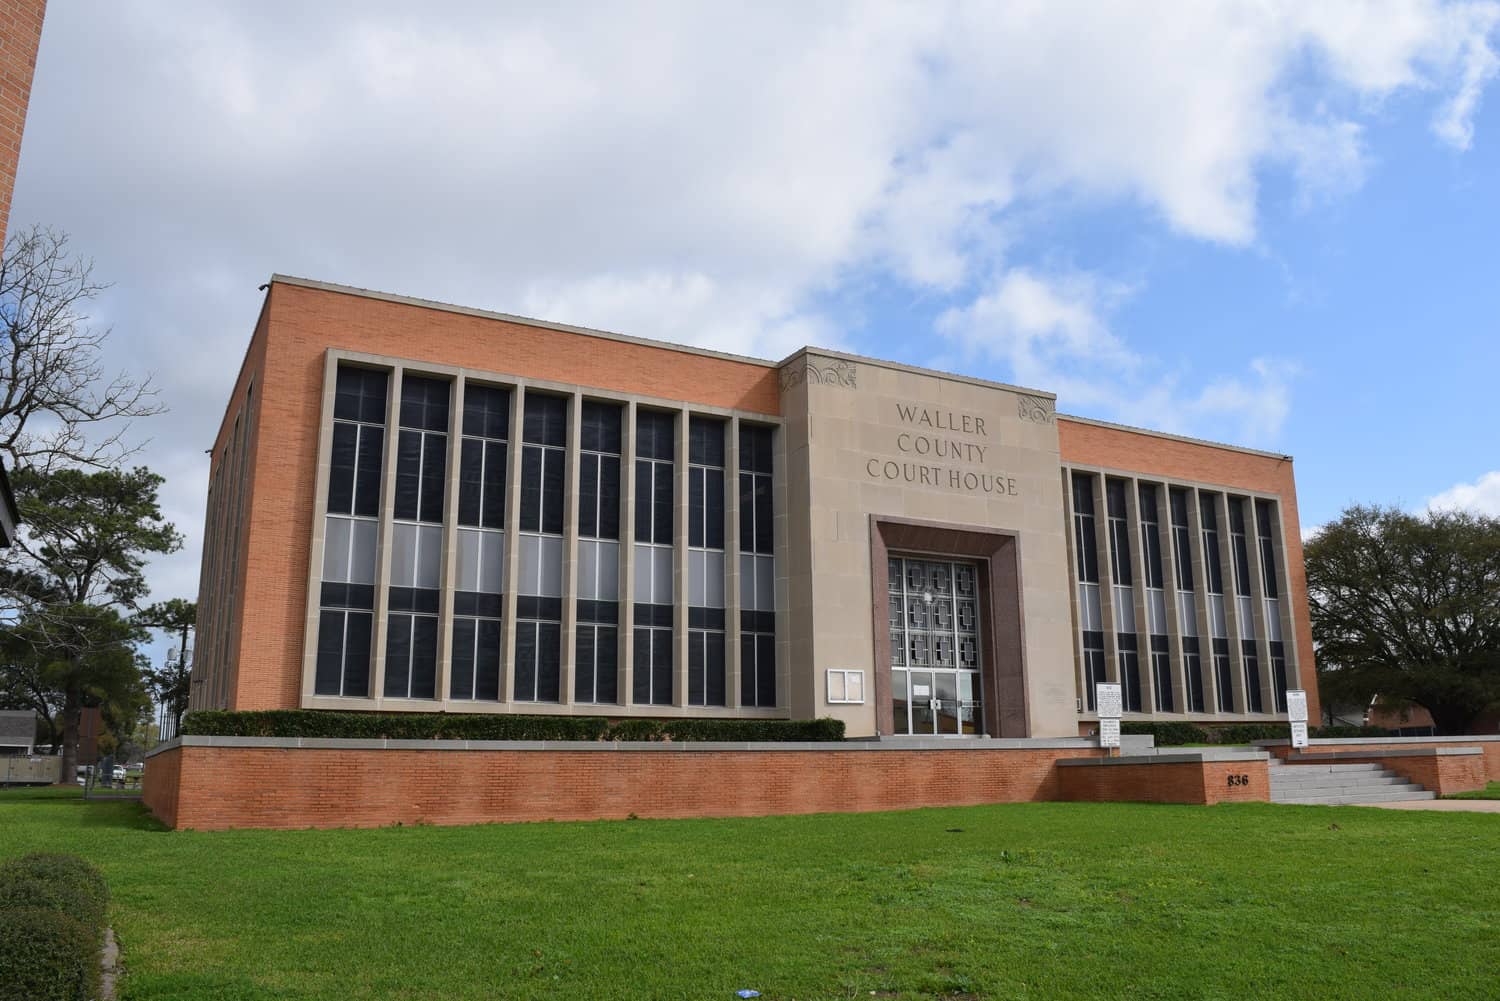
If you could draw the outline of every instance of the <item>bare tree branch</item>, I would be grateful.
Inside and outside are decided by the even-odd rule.
[[[45,472],[61,466],[103,467],[120,465],[141,447],[126,442],[132,420],[165,412],[149,376],[138,381],[124,372],[107,377],[100,359],[109,329],[90,327],[84,305],[107,287],[92,278],[92,261],[71,257],[66,234],[38,226],[11,234],[0,267],[0,454],[13,469],[35,468]]]

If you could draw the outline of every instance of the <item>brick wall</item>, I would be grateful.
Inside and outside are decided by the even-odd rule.
[[[452,750],[264,748],[180,746],[156,754],[147,761],[143,801],[169,826],[207,830],[242,828],[368,827],[422,823],[445,825],[514,821],[700,817],[871,811],[1060,799],[1057,759],[1098,754],[1091,749],[817,750]]]
[[[1059,798],[1072,801],[1113,802],[1117,801],[1197,804],[1216,804],[1222,802],[1264,802],[1269,800],[1268,766],[1265,761],[1210,761],[1196,762],[1162,762],[1125,765],[1059,767]],[[1245,779],[1231,784],[1230,777]]]
[[[0,246],[5,242],[13,193],[46,5],[44,0],[0,0]]]
[[[325,351],[334,348],[673,399],[775,415],[779,410],[777,371],[764,365],[530,326],[487,317],[278,282],[272,284],[215,450],[219,456],[251,373],[257,375],[250,471],[252,496],[241,554],[238,611],[227,666],[235,672],[228,709],[296,708],[300,703],[302,657]]]
[[[1301,688],[1307,692],[1309,717],[1316,722],[1321,715],[1308,606],[1308,598],[1293,468],[1291,457],[1275,457],[1206,443],[1176,439],[1146,432],[1097,425],[1058,417],[1061,462],[1093,466],[1278,495],[1296,635],[1297,663]]]

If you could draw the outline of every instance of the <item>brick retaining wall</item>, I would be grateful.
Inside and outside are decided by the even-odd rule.
[[[1268,762],[1263,754],[1204,759],[1192,754],[1162,754],[1156,760],[1127,758],[1089,762],[1066,762],[1058,768],[1060,779],[1060,798],[1073,801],[1109,802],[1118,801],[1196,804],[1216,804],[1222,802],[1269,801]]]
[[[374,742],[340,741],[278,741],[272,738],[188,738],[153,755],[147,762],[143,801],[168,826],[206,830],[237,828],[375,827],[398,823],[447,825],[513,821],[730,816],[871,811],[1063,799],[1056,763],[1059,759],[1100,756],[1100,751],[1076,740],[1026,742],[1030,746],[951,746],[736,745],[514,744],[502,749],[446,746],[465,742]]]
[[[1486,782],[1500,782],[1500,734],[1462,737],[1418,737],[1365,740],[1349,738],[1311,740],[1302,755],[1338,753],[1341,761],[1391,761],[1383,766],[1406,776],[1402,768],[1416,766],[1394,763],[1403,760],[1398,757],[1380,759],[1380,752],[1401,751],[1432,748],[1478,748],[1482,753],[1482,765],[1476,766],[1472,759],[1462,764],[1448,764],[1450,778],[1458,776],[1461,771],[1465,774],[1478,767],[1480,783],[1468,788],[1482,788]],[[1288,741],[1257,741],[1257,745],[1286,761],[1296,762]],[[1421,779],[1407,776],[1410,780],[1426,785]],[[1359,754],[1364,758],[1344,757]],[[1438,791],[1436,786],[1427,786],[1434,791]]]

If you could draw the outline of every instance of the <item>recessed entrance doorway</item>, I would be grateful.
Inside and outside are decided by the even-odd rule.
[[[980,571],[976,563],[891,555],[888,560],[888,614],[890,637],[892,734],[924,736],[976,736],[984,734],[980,583]]]

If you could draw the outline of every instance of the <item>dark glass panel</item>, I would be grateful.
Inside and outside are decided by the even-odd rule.
[[[327,511],[331,513],[352,514],[357,463],[357,450],[358,426],[348,423],[336,422],[333,427]]]
[[[566,447],[566,426],[567,401],[564,397],[529,394],[525,398],[525,412],[523,426],[523,439],[526,443],[558,447]]]
[[[334,415],[336,419],[382,424],[386,423],[386,399],[388,376],[387,372],[341,365],[337,371]]]
[[[756,705],[763,707],[775,707],[776,700],[775,636],[760,633],[756,638],[756,676],[757,692]]]
[[[344,665],[344,680],[343,691],[345,695],[365,697],[369,695],[373,624],[373,614],[369,612],[351,612],[347,613]]]
[[[324,609],[320,612],[316,667],[315,672],[315,694],[339,696],[341,691],[344,645],[345,611]]]
[[[754,529],[755,531],[754,483],[755,477],[748,473],[740,473],[738,478],[739,484],[739,551],[749,553],[755,552]]]
[[[689,463],[723,468],[725,461],[724,430],[725,426],[723,421],[704,417],[692,416],[689,422]]]
[[[474,698],[476,644],[478,623],[475,619],[455,618],[453,625],[450,677],[450,697],[456,699],[470,699]]]
[[[483,489],[483,474],[484,442],[470,437],[461,441],[458,510],[458,521],[459,525],[476,526],[480,524]]]
[[[545,451],[542,481],[543,492],[542,505],[541,531],[550,534],[562,534],[564,526],[564,471],[565,455],[562,450],[549,449]]]
[[[771,481],[769,477],[756,476],[754,495],[755,526],[754,553],[769,555],[774,554],[774,530]]]
[[[673,543],[673,470],[671,465],[664,463],[657,463],[656,469],[651,509],[652,513],[652,538],[654,542],[661,544]]]
[[[596,538],[598,533],[599,456],[584,453],[579,457],[579,482],[580,500],[578,512],[578,532],[581,538]]]
[[[620,533],[620,503],[621,497],[620,458],[612,456],[602,456],[599,462],[599,492],[598,537],[602,539],[618,540]]]
[[[632,701],[637,704],[648,704],[650,700],[651,629],[637,626],[634,630],[632,664],[633,668],[632,689]]]
[[[384,428],[362,425],[359,430],[357,450],[354,507],[353,513],[360,516],[375,517],[379,512],[381,487],[381,473],[383,466]]]
[[[639,409],[637,413],[637,430],[636,455],[641,458],[649,458],[671,461],[675,456],[674,427],[674,415],[667,412]]]
[[[1257,645],[1254,640],[1242,640],[1242,654],[1245,664],[1247,692],[1250,712],[1259,713],[1263,711],[1263,704]]]
[[[537,622],[517,622],[515,626],[516,634],[515,644],[514,685],[514,698],[518,701],[535,701],[538,647]]]
[[[772,451],[773,431],[770,427],[740,424],[740,447],[739,466],[741,470],[769,474],[773,472],[773,455]]]
[[[417,376],[403,375],[399,421],[401,427],[432,431],[446,432],[448,427],[449,381]]]
[[[496,701],[500,699],[500,672],[501,622],[497,617],[478,620],[478,647],[475,674],[476,699]]]
[[[760,611],[742,610],[741,615],[741,630],[748,632],[762,632],[773,633],[775,629],[775,613],[770,611]]]
[[[668,630],[655,630],[652,647],[652,704],[669,705],[673,703],[672,633]]]
[[[482,512],[482,527],[500,529],[505,527],[504,518],[507,479],[508,447],[505,443],[492,441],[485,444],[484,482]]]
[[[407,614],[389,614],[388,619],[384,687],[384,696],[389,697],[406,697],[408,690],[412,651],[412,616]]]
[[[446,479],[446,435],[430,433],[424,436],[423,449],[424,453],[421,477],[419,519],[426,522],[439,523],[443,522],[443,509]]]
[[[707,548],[723,550],[725,544],[725,516],[724,473],[718,470],[711,470],[706,474],[705,509],[705,544]]]
[[[419,432],[403,429],[399,433],[397,451],[397,466],[395,484],[394,517],[403,520],[417,520],[419,511],[420,483],[420,468],[422,445],[422,437]]]
[[[397,587],[393,586],[389,588],[389,606],[391,611],[418,612],[435,614],[438,610],[439,594],[437,589]]]
[[[437,630],[438,621],[435,616],[423,615],[414,618],[412,646],[411,698],[434,698],[436,693]]]
[[[595,702],[596,666],[596,627],[579,625],[575,633],[575,686],[574,699],[578,702]]]
[[[454,594],[454,614],[497,618],[502,615],[503,595],[497,593],[457,591]]]
[[[538,656],[537,675],[537,700],[545,702],[558,702],[560,695],[560,675],[561,629],[559,622],[543,622],[538,624],[537,652]]]
[[[707,634],[701,631],[690,631],[688,641],[689,662],[688,667],[688,705],[705,706],[705,686],[706,646]]]
[[[704,543],[705,499],[705,482],[706,470],[699,468],[691,468],[688,475],[689,491],[689,545],[693,547],[702,547]]]
[[[464,435],[507,440],[510,408],[509,391],[501,388],[484,386],[470,382],[465,384],[463,430]]]
[[[536,532],[541,530],[542,516],[541,510],[542,496],[542,483],[543,449],[527,447],[522,449],[519,525],[520,530]]]
[[[582,405],[580,436],[582,450],[619,454],[621,449],[622,408],[618,405],[585,400]]]
[[[595,701],[599,703],[614,703],[618,701],[618,629],[613,626],[599,626],[596,630],[595,650],[596,660],[596,688]]]
[[[1093,516],[1094,510],[1092,488],[1092,477],[1083,474],[1075,473],[1072,478],[1073,498],[1073,506],[1075,514]]]

